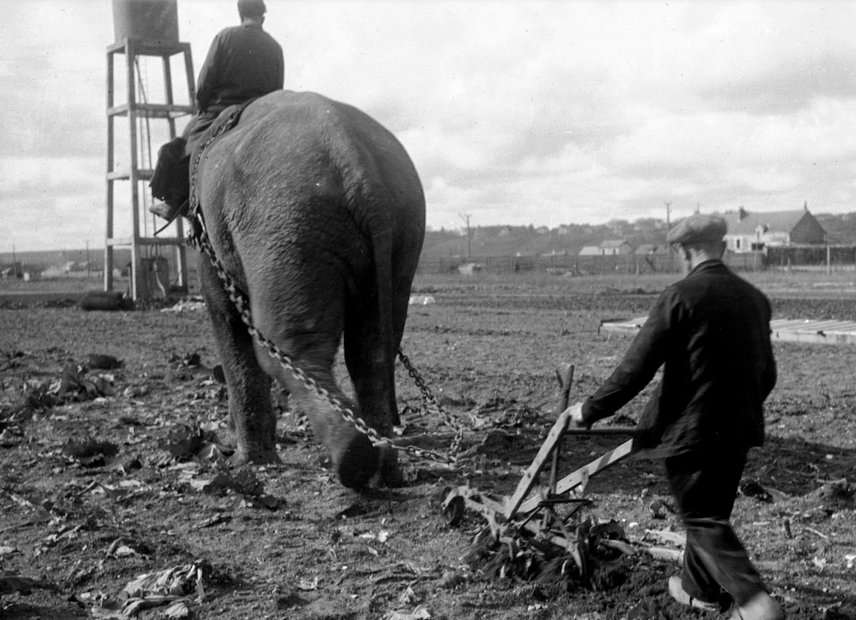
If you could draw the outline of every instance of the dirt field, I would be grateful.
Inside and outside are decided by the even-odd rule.
[[[555,418],[556,368],[567,361],[577,368],[571,400],[586,396],[606,377],[630,341],[629,336],[598,334],[600,319],[643,316],[666,280],[659,278],[611,279],[451,277],[418,278],[415,293],[433,297],[436,304],[412,306],[403,346],[447,410],[459,417],[466,429],[463,447],[469,454],[457,468],[403,457],[407,486],[357,495],[338,487],[306,425],[281,398],[278,434],[283,465],[233,473],[219,465],[227,408],[224,391],[211,372],[217,361],[205,310],[189,307],[183,311],[84,312],[69,304],[27,305],[19,301],[0,308],[0,512],[0,565],[4,573],[38,580],[29,596],[0,592],[0,618],[121,617],[122,591],[140,575],[174,568],[175,593],[187,593],[186,606],[172,605],[173,617],[354,619],[495,618],[661,619],[725,617],[685,611],[671,601],[664,586],[676,563],[651,557],[646,545],[675,546],[656,533],[681,531],[657,463],[631,458],[591,479],[585,495],[594,501],[581,515],[619,524],[635,553],[612,561],[613,578],[590,587],[557,579],[527,580],[507,561],[503,577],[494,577],[509,550],[476,559],[474,539],[487,521],[469,511],[459,527],[449,527],[437,506],[441,488],[467,483],[489,492],[511,493]],[[734,515],[737,530],[790,619],[856,618],[856,419],[856,348],[776,343],[780,379],[767,407],[768,443],[752,453]],[[856,319],[853,276],[765,276],[757,282],[773,297],[775,317]],[[419,391],[401,367],[397,373],[405,435],[448,430],[423,412]],[[586,438],[566,441],[565,469],[571,469],[616,445],[616,440]],[[122,367],[76,371],[93,354],[114,356]],[[645,401],[641,396],[626,407],[617,423],[632,423]],[[141,618],[164,618],[165,605],[138,613]]]

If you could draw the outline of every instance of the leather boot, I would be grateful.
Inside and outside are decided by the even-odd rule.
[[[668,582],[668,591],[674,600],[681,604],[706,611],[716,611],[720,609],[718,602],[710,601],[706,601],[692,597],[683,589],[681,577],[679,575],[671,576]]]
[[[783,611],[780,606],[767,592],[761,591],[743,605],[736,608],[732,616],[731,620],[784,620],[785,616]]]

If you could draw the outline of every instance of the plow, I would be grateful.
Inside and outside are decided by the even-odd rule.
[[[442,489],[439,509],[449,526],[459,526],[468,510],[486,521],[477,535],[470,556],[489,576],[544,580],[566,579],[584,586],[605,589],[609,584],[603,583],[604,568],[622,556],[633,555],[634,549],[627,541],[623,530],[617,522],[597,523],[581,514],[581,510],[593,502],[583,495],[590,479],[632,454],[632,439],[627,439],[565,475],[561,475],[563,454],[571,440],[583,437],[616,437],[616,442],[633,434],[634,427],[577,428],[572,421],[568,401],[575,368],[566,364],[556,373],[560,384],[559,415],[536,454],[511,494],[501,495],[466,484]]]

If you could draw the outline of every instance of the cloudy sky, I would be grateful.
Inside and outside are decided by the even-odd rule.
[[[284,46],[286,89],[315,91],[360,107],[394,132],[412,155],[426,191],[429,227],[462,228],[466,214],[474,225],[600,223],[616,218],[665,217],[665,203],[669,201],[673,220],[693,212],[745,208],[751,211],[799,209],[806,200],[814,213],[856,212],[856,2],[811,0],[742,2],[637,0],[589,2],[570,0],[269,0],[266,27]],[[0,213],[0,252],[104,245],[106,201],[106,47],[115,40],[110,0],[0,0]],[[191,43],[196,72],[216,31],[238,22],[234,0],[178,0],[180,40]],[[147,72],[143,77],[154,82],[163,78]]]

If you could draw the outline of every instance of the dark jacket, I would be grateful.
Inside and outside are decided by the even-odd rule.
[[[771,308],[768,299],[753,286],[729,270],[720,260],[701,263],[683,279],[670,286],[660,295],[643,326],[615,371],[594,395],[583,404],[583,420],[588,423],[610,416],[641,391],[651,380],[660,366],[664,366],[662,380],[640,418],[634,443],[637,450],[652,450],[653,455],[666,457],[698,451],[719,450],[743,450],[762,444],[764,438],[763,403],[776,383],[776,368],[770,341]]]
[[[282,47],[261,26],[244,24],[222,30],[214,38],[198,78],[196,97],[201,111],[219,112],[230,105],[244,102],[282,88],[284,79],[284,65]]]

